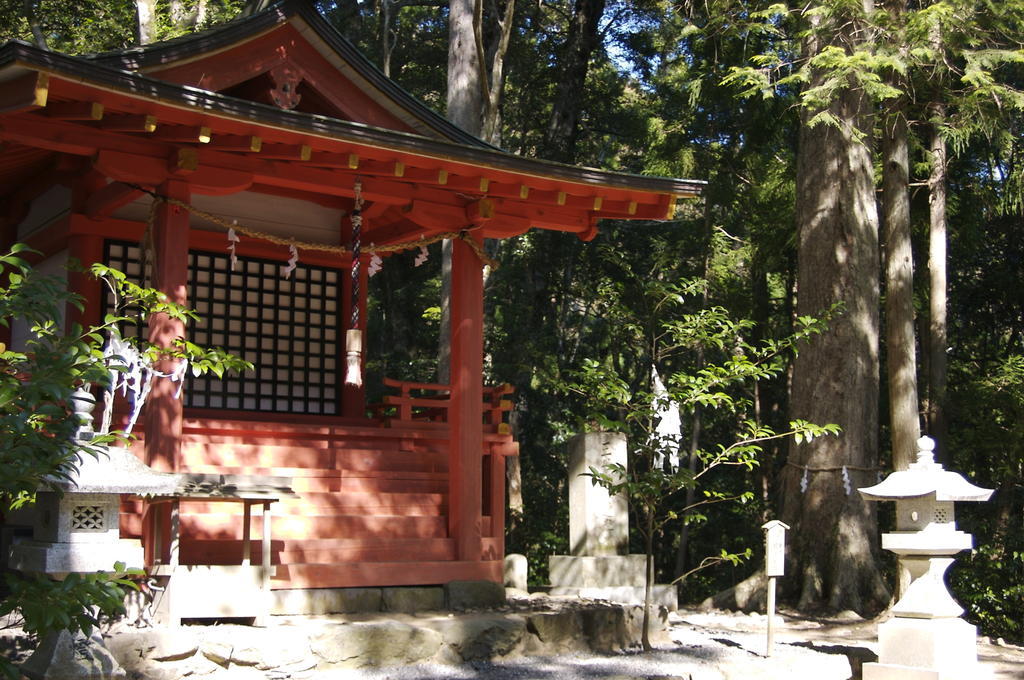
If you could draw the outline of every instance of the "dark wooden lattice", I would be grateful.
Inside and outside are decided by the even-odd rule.
[[[338,270],[299,263],[289,279],[283,278],[281,262],[240,257],[232,273],[228,254],[189,251],[189,304],[201,318],[189,326],[189,339],[202,346],[219,346],[253,363],[256,369],[240,375],[190,377],[185,391],[186,407],[332,415],[340,412],[338,358],[340,281]],[[140,276],[138,245],[111,241],[107,246],[107,263],[125,272],[134,281]]]

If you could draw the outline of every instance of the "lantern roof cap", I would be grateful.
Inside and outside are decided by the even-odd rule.
[[[54,480],[50,488],[57,487],[65,492],[80,493],[154,495],[173,494],[179,483],[179,476],[175,474],[161,473],[154,470],[145,464],[129,451],[121,447],[111,446],[109,447],[93,447],[99,450],[95,456],[84,453],[78,454],[77,468],[65,479]]]
[[[932,495],[936,501],[987,501],[994,490],[981,488],[970,483],[961,475],[955,472],[945,470],[942,465],[934,461],[934,440],[925,436],[918,440],[917,461],[906,470],[894,472],[876,486],[857,489],[866,500],[897,500],[923,497]]]

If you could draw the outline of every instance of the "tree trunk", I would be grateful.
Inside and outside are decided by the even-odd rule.
[[[35,0],[23,0],[23,11],[33,36],[33,40],[37,47],[45,50],[49,50],[45,34],[36,12]]]
[[[652,587],[654,579],[653,554],[654,550],[654,508],[646,507],[644,513],[645,568],[644,595],[644,606],[642,618],[642,629],[641,642],[643,651],[652,651],[653,647],[650,641],[650,634],[652,598]]]
[[[893,466],[894,470],[906,470],[913,461],[920,432],[918,409],[917,378],[913,299],[913,259],[911,243],[908,142],[908,127],[902,99],[890,108],[890,115],[883,125],[883,185],[882,202],[884,219],[886,278],[886,339],[890,424]]]
[[[871,104],[866,94],[852,87],[837,94],[828,110],[838,124],[809,126],[813,111],[802,111],[797,164],[798,315],[819,315],[837,302],[845,305],[826,331],[803,346],[794,363],[791,416],[820,424],[835,423],[843,428],[841,435],[791,444],[787,466],[782,474],[783,520],[793,528],[792,577],[785,579],[787,594],[802,609],[854,610],[862,614],[877,611],[890,599],[878,565],[880,554],[875,510],[854,489],[875,483],[878,455],[879,325],[878,216],[875,202],[872,154],[866,142],[871,130]],[[849,48],[865,34],[856,17],[845,17],[829,27],[821,15],[807,16],[813,30],[805,43],[805,57],[811,58],[829,43]],[[823,83],[824,74],[812,70],[808,88]]]
[[[267,8],[272,4],[274,0],[247,0],[239,16],[244,17],[250,16]]]
[[[478,59],[474,21],[475,4],[473,0],[449,0],[449,38],[447,84],[447,116],[450,121],[473,135],[480,136],[482,107],[481,90],[481,64]],[[452,243],[446,239],[442,246],[441,324],[438,351],[438,382],[447,383],[449,379],[450,332],[451,268]]]
[[[186,3],[182,0],[170,0],[168,4],[170,22],[173,27],[179,31],[193,31],[205,21],[206,11],[206,0],[198,0],[191,9],[186,8]]]
[[[481,117],[482,107],[481,90],[482,65],[478,58],[474,22],[475,3],[471,0],[449,0],[449,38],[447,84],[447,118],[452,122],[471,134],[479,136],[481,131]]]
[[[157,0],[136,0],[137,29],[136,33],[138,44],[143,45],[149,44],[156,41],[157,37],[157,28],[158,24],[157,15]]]
[[[551,116],[545,135],[545,155],[552,160],[567,163],[574,163],[576,154],[575,147],[578,135],[578,125],[582,101],[581,96],[585,89],[586,79],[591,55],[600,43],[599,22],[605,7],[605,0],[574,0],[573,11],[560,61],[558,85]]]
[[[505,82],[504,59],[508,49],[512,30],[515,7],[515,0],[506,0],[504,9],[500,13],[496,2],[491,4],[496,36],[489,46],[485,47],[483,23],[483,0],[476,0],[475,28],[477,43],[478,58],[481,64],[488,64],[487,68],[482,70],[481,85],[482,111],[481,136],[485,141],[499,147],[501,140],[501,126],[500,105]]]
[[[946,464],[952,462],[948,447],[948,425],[946,415],[947,349],[947,279],[946,258],[947,234],[946,207],[946,145],[940,129],[940,124],[945,118],[945,104],[937,103],[931,106],[932,119],[930,143],[931,167],[928,185],[929,189],[930,222],[929,229],[929,341],[927,420],[928,433],[936,442],[936,451],[937,460]]]
[[[687,460],[687,467],[692,476],[696,471],[703,421],[701,404],[694,405],[691,422],[691,432]],[[705,200],[703,209],[704,231],[701,273],[701,279],[708,280],[712,254],[712,237],[714,225],[710,201]],[[674,577],[679,578],[691,568],[689,555],[690,535],[690,527],[685,520],[685,511],[680,533],[680,537],[676,556]],[[692,507],[696,499],[696,486],[692,484],[686,487],[684,499],[684,508]],[[700,371],[704,368],[705,355],[703,346],[697,345],[695,361],[696,370]],[[708,308],[709,294],[708,285],[702,291],[702,308]],[[680,580],[678,588],[681,592],[684,584]]]

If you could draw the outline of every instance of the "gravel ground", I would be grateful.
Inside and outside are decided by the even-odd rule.
[[[326,670],[303,676],[311,680],[523,680],[615,680],[638,679],[661,680],[847,680],[858,677],[861,663],[876,660],[878,620],[866,621],[851,613],[827,619],[803,617],[786,613],[776,619],[775,645],[771,657],[764,657],[766,620],[763,615],[726,612],[681,611],[670,616],[668,638],[652,653],[630,652],[615,654],[576,654],[514,658],[501,661],[451,665],[429,664],[368,670]],[[981,637],[978,644],[979,658],[992,673],[991,680],[1024,680],[1024,648]],[[242,667],[236,675],[241,680],[273,680],[273,676]],[[29,650],[7,646],[4,653],[22,656]],[[0,626],[0,642],[14,643],[14,638]]]
[[[804,645],[777,643],[770,658],[764,657],[765,636],[693,625],[680,616],[673,616],[669,633],[672,644],[664,644],[651,653],[631,652],[604,655],[573,654],[545,657],[518,658],[494,662],[480,662],[455,666],[428,664],[370,670],[333,670],[316,673],[315,680],[468,680],[480,678],[491,680],[549,679],[554,680],[621,680],[637,678],[656,680],[765,680],[789,677],[822,680],[846,680],[851,677],[851,664],[843,653],[825,653]],[[721,615],[731,620],[736,615]]]
[[[777,680],[781,679],[846,680],[860,677],[860,664],[877,660],[877,620],[866,621],[851,613],[823,620],[784,614],[776,619],[775,643],[771,657],[764,656],[766,617],[756,614],[684,611],[670,617],[669,643],[650,653],[632,652],[605,655],[583,654],[522,658],[454,666],[430,664],[369,670],[333,670],[316,673],[313,680],[520,680],[524,679],[551,680]],[[992,673],[993,680],[1024,680],[1024,648],[982,638],[978,646],[979,658]]]

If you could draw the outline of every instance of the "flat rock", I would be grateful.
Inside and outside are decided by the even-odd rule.
[[[310,639],[310,650],[327,665],[349,668],[410,664],[429,659],[440,650],[443,635],[436,631],[396,621],[380,621],[380,622],[333,625],[323,628]]]
[[[581,619],[578,612],[574,610],[556,612],[538,613],[532,614],[526,617],[528,630],[539,638],[541,642],[548,644],[560,644],[568,642],[581,642],[583,637],[583,631]]]
[[[101,637],[96,632],[90,638],[81,633],[71,633],[67,631],[60,631],[46,636],[40,643],[34,654],[21,666],[22,673],[32,680],[118,680],[126,678],[126,672],[106,648]]]
[[[598,651],[614,651],[635,647],[639,641],[638,630],[631,632],[625,609],[631,609],[611,606],[604,607],[592,606],[579,610],[584,635],[591,649]]]
[[[430,624],[440,631],[446,644],[457,653],[463,661],[487,660],[502,657],[511,653],[518,647],[526,632],[526,620],[520,617],[479,615],[439,620]]]
[[[151,660],[161,662],[178,660],[190,657],[198,651],[199,644],[198,637],[192,628],[178,628],[176,629],[160,629],[126,630],[110,637],[106,642],[107,648],[124,668],[135,667],[137,660]]]

